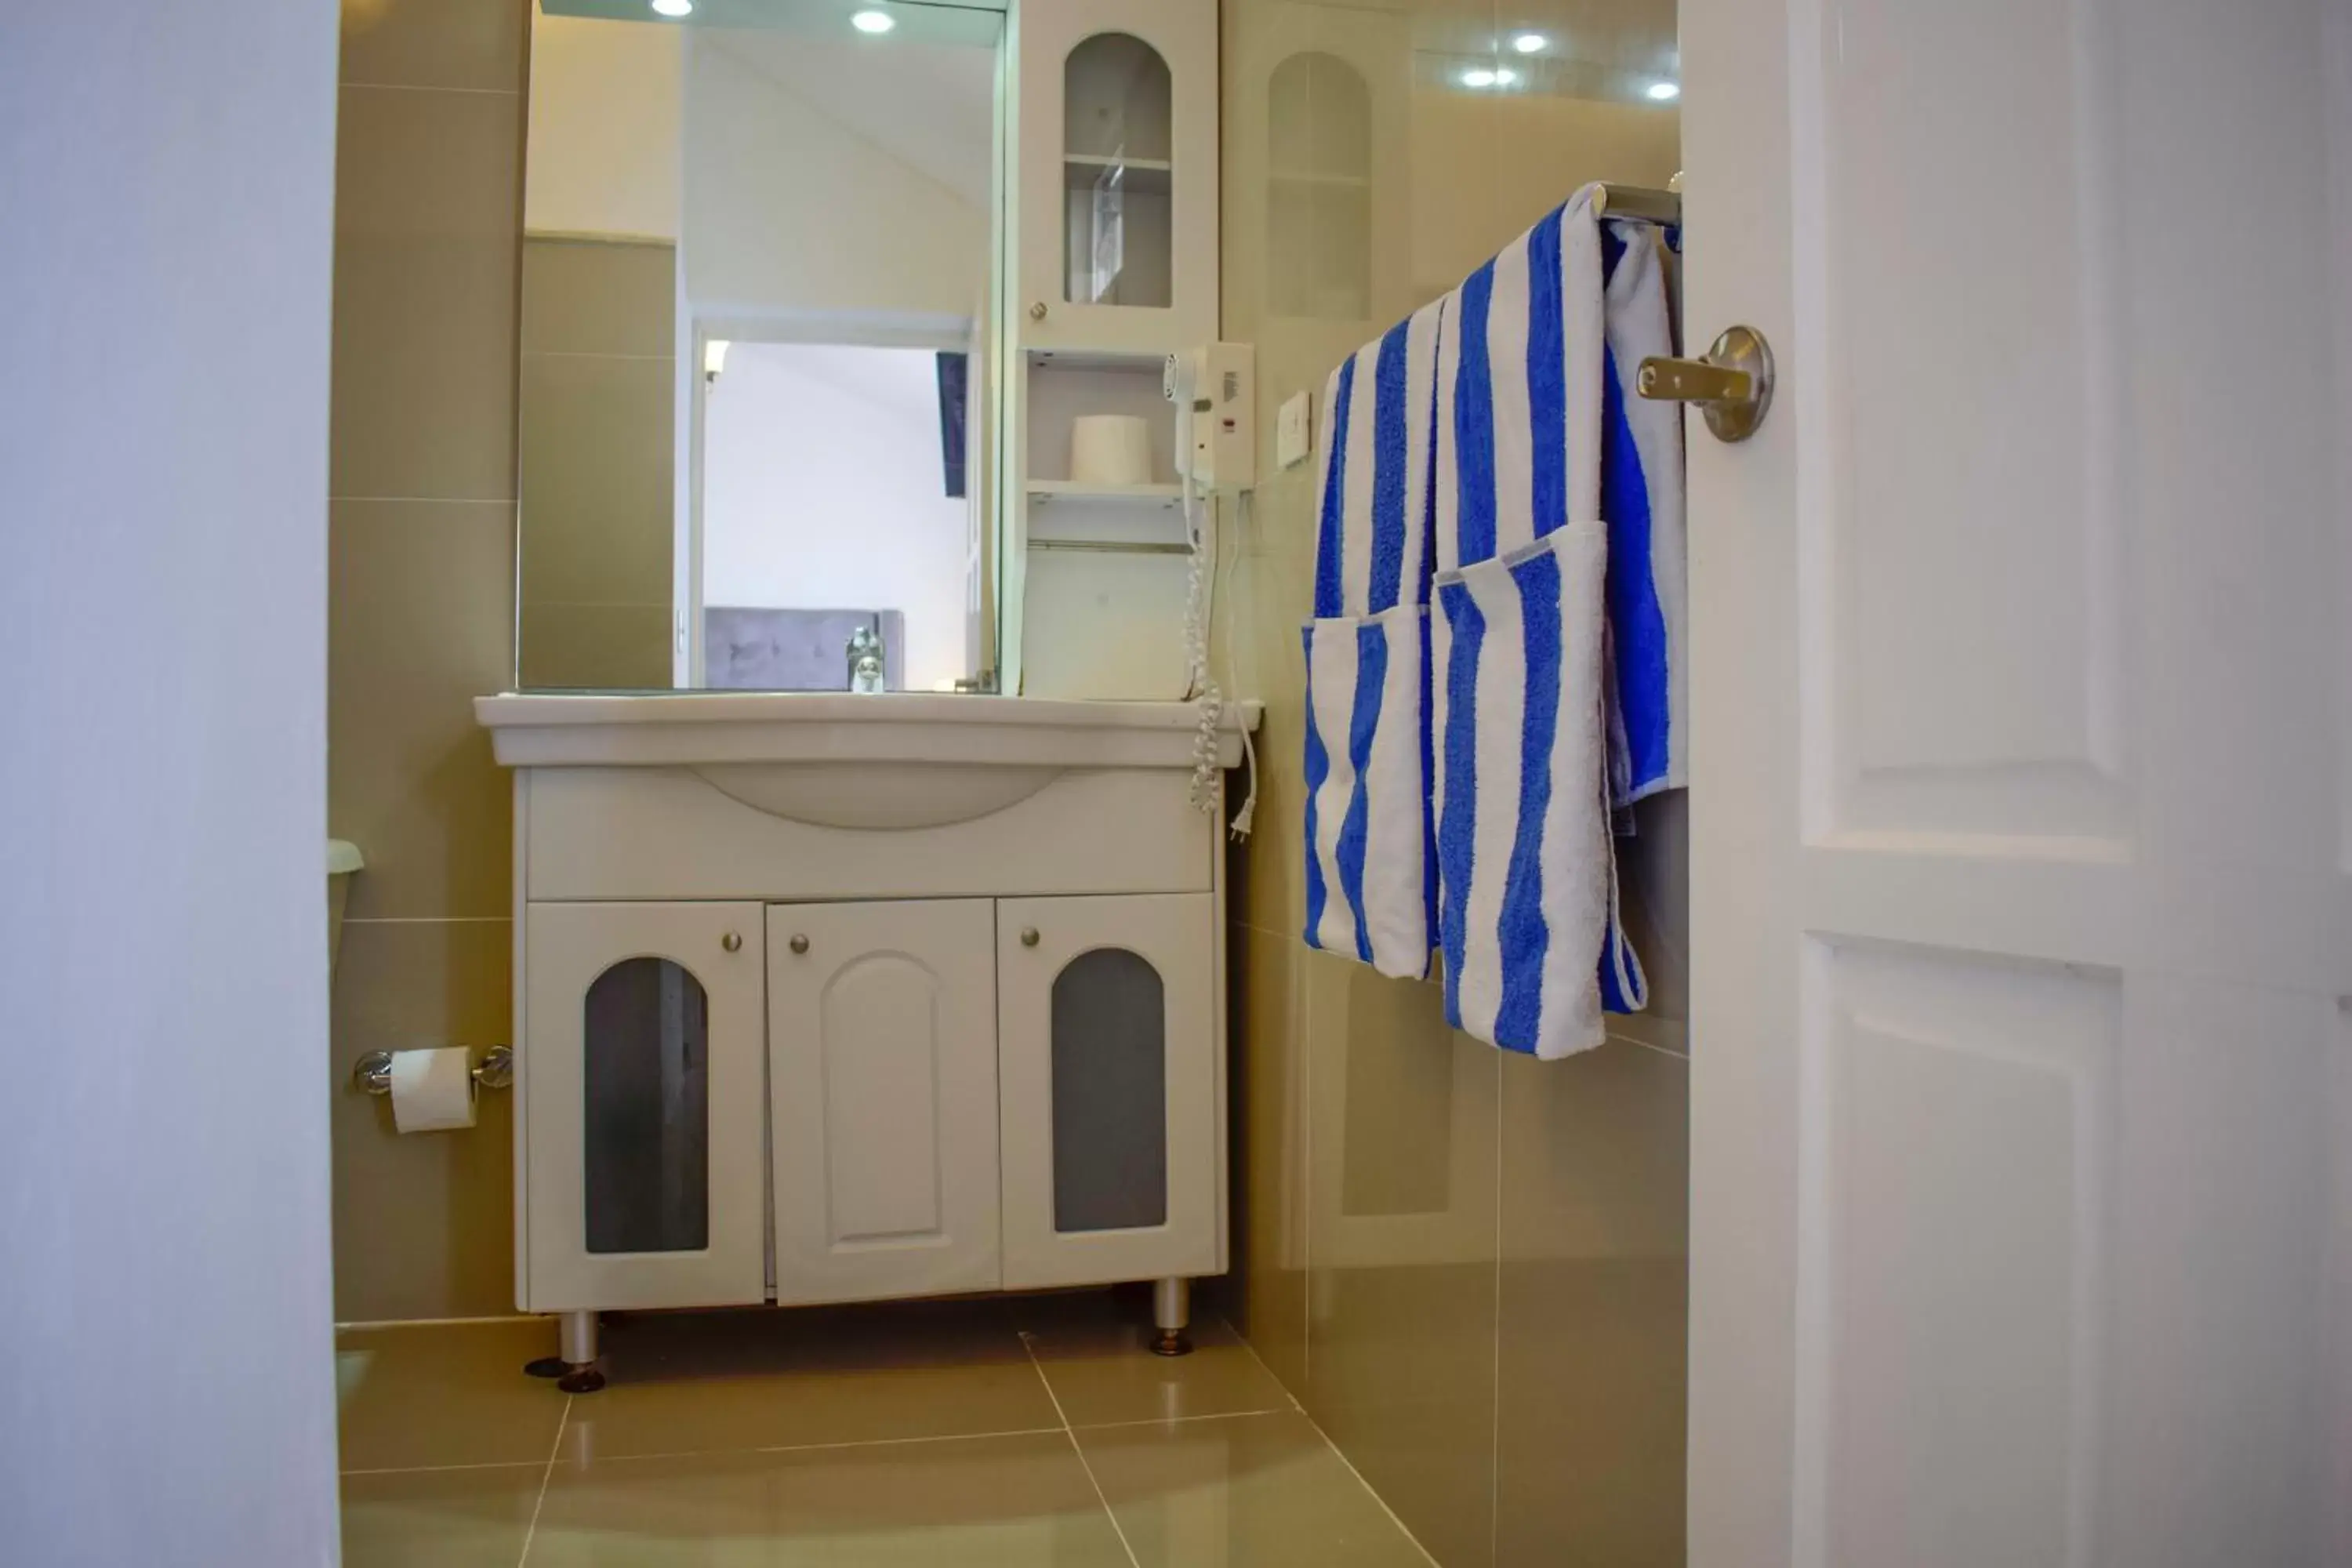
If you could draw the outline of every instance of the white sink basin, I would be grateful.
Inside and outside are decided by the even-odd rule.
[[[884,828],[937,826],[984,816],[1036,793],[1066,770],[1191,767],[1200,710],[1192,703],[1084,701],[971,695],[667,692],[635,694],[504,694],[476,699],[477,721],[491,731],[497,761],[514,767],[662,767],[688,769],[733,799],[776,816],[835,827]],[[1221,766],[1240,763],[1242,727],[1257,728],[1260,703],[1228,703],[1218,738]]]

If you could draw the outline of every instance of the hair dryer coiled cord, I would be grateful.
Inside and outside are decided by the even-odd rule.
[[[1190,798],[1195,808],[1213,816],[1222,808],[1224,781],[1219,761],[1219,734],[1224,712],[1224,697],[1210,672],[1209,640],[1213,616],[1211,606],[1213,561],[1206,550],[1205,521],[1197,514],[1197,499],[1190,474],[1183,477],[1183,515],[1191,545],[1184,630],[1189,689],[1196,701],[1199,718],[1193,742]],[[1234,838],[1245,838],[1251,831],[1256,795],[1256,762],[1253,739],[1245,723],[1240,731],[1249,773],[1249,792],[1229,827]],[[1230,616],[1227,644],[1230,650]]]

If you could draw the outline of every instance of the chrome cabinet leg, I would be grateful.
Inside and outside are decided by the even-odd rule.
[[[569,1394],[593,1393],[605,1386],[605,1378],[597,1364],[599,1354],[597,1313],[592,1310],[562,1312],[560,1319],[560,1352],[558,1356],[530,1362],[524,1370],[532,1375],[556,1378],[559,1388]]]
[[[1188,1332],[1190,1314],[1190,1280],[1184,1278],[1165,1278],[1153,1282],[1154,1325],[1159,1332],[1150,1345],[1154,1353],[1165,1356],[1180,1356],[1191,1353],[1193,1347]]]

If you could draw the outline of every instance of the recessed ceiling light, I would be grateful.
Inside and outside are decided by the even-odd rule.
[[[1471,68],[1460,73],[1458,79],[1464,86],[1475,89],[1507,87],[1519,80],[1517,73],[1507,68]]]
[[[1647,98],[1658,101],[1669,101],[1678,98],[1681,90],[1678,83],[1667,79],[1652,83],[1646,90]]]
[[[1512,47],[1517,52],[1523,54],[1532,54],[1539,52],[1548,46],[1549,39],[1541,33],[1527,32],[1516,36],[1512,41]]]
[[[879,35],[891,31],[896,26],[894,17],[883,11],[869,9],[854,13],[850,19],[853,26],[859,31],[873,35]]]
[[[693,12],[693,0],[651,0],[651,7],[657,15],[674,18],[686,16]]]

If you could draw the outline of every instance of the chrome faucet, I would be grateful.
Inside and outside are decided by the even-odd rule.
[[[848,689],[857,693],[880,693],[886,690],[885,647],[876,628],[869,624],[858,626],[848,640],[845,650],[848,663]]]

